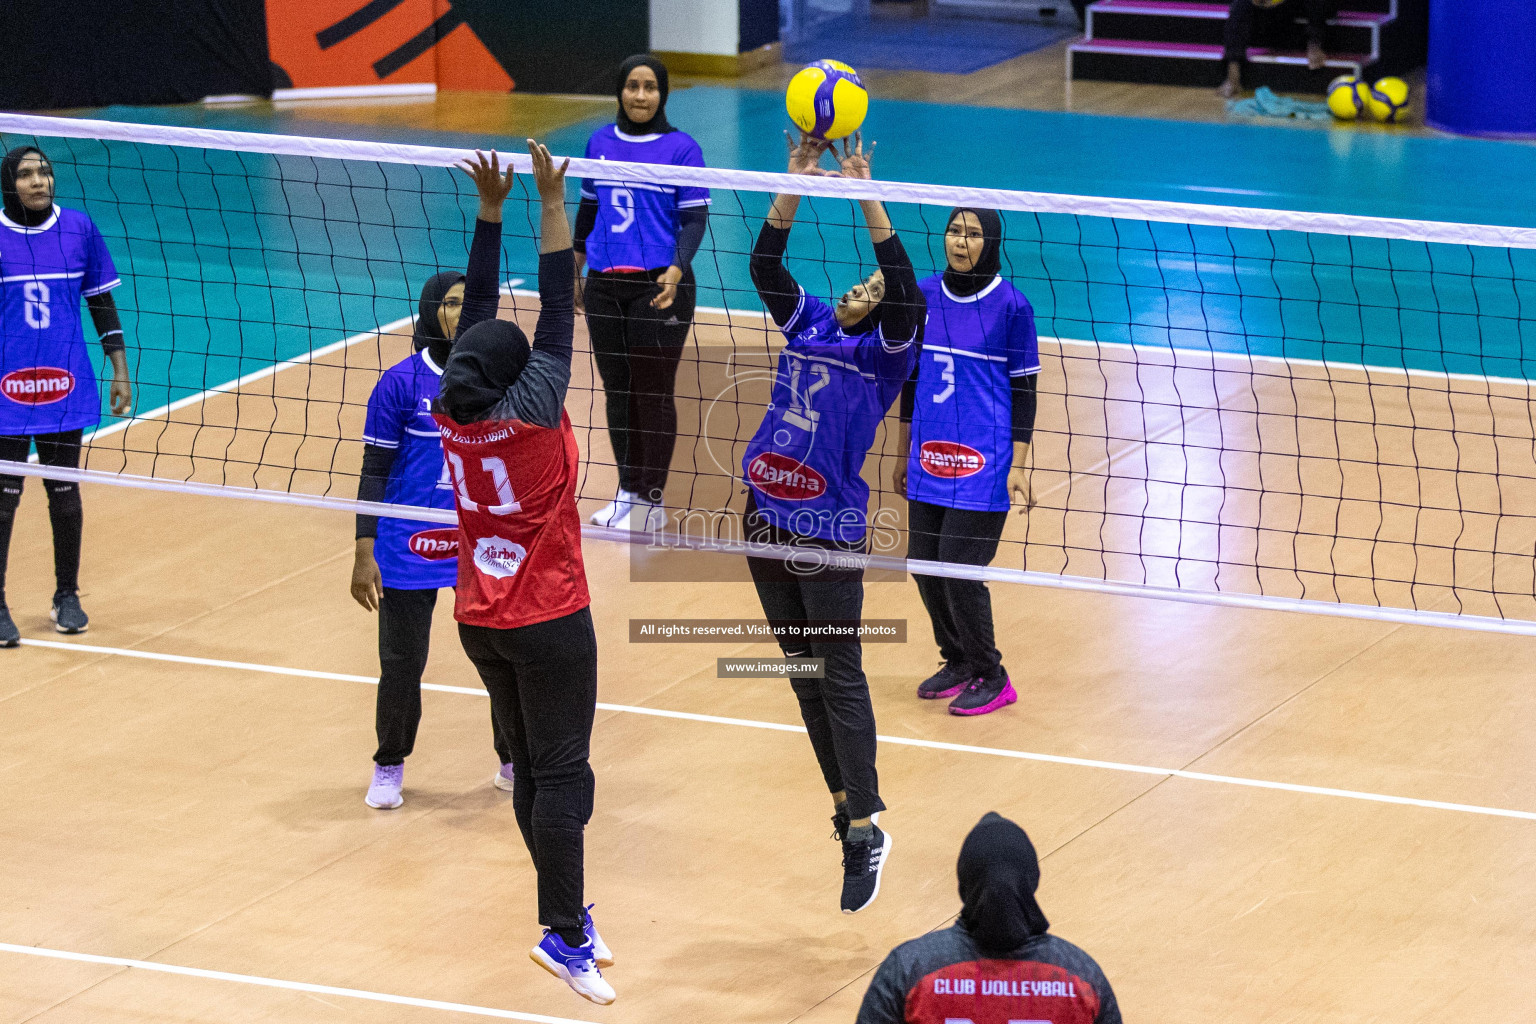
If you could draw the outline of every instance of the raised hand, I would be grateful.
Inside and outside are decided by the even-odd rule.
[[[847,137],[843,141],[843,149],[841,154],[834,153],[840,164],[842,177],[864,180],[872,179],[871,162],[876,143],[872,142],[867,152],[864,149],[861,132],[855,132],[851,142]]]
[[[527,142],[529,152],[532,159],[535,183],[542,201],[558,199],[563,203],[565,190],[565,177],[570,161],[567,157],[560,166],[556,167],[553,158],[546,146],[530,138]]]
[[[511,189],[513,176],[510,167],[504,175],[500,169],[498,154],[493,149],[488,160],[482,152],[476,150],[474,160],[465,159],[459,166],[475,183],[480,199],[480,219],[499,222],[501,218],[501,208]]]
[[[815,176],[827,176],[836,173],[818,167],[821,156],[832,146],[828,141],[816,139],[801,131],[798,144],[787,130],[785,136],[788,151],[788,173]]]

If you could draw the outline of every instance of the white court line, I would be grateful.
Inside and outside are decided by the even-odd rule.
[[[1536,821],[1536,812],[1389,795],[1330,787],[1281,782],[1169,768],[897,736],[877,735],[877,741],[892,745],[1005,758],[1230,785],[1489,816]],[[377,686],[377,677],[304,670],[258,664],[44,640],[22,639],[22,645],[103,654],[279,675],[363,683]],[[669,719],[791,733],[805,734],[802,726],[704,714],[599,702],[598,710]],[[421,689],[486,697],[483,689],[423,683]]]
[[[582,1020],[363,990],[293,981],[124,958],[80,953],[0,942],[0,951],[43,958],[122,967],[322,995],[327,995],[495,1018],[546,1024],[593,1024]]]

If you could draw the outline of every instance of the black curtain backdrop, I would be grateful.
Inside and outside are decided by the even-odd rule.
[[[139,105],[191,102],[209,95],[237,93],[267,95],[273,88],[263,0],[68,0],[44,3],[11,1],[0,16],[0,109],[26,110],[130,104]]]
[[[514,81],[518,92],[612,94],[619,64],[628,56],[649,49],[649,3],[633,0],[449,0],[453,12],[461,16]]]
[[[739,50],[744,53],[779,40],[779,24],[780,12],[777,0],[741,0],[739,10]]]

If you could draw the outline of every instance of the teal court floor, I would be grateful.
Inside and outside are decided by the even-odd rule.
[[[60,169],[60,201],[87,209],[103,228],[126,283],[117,296],[133,346],[143,411],[407,315],[422,280],[440,268],[463,266],[473,211],[467,183],[442,169],[278,158],[128,144],[42,139]],[[1006,273],[1031,297],[1042,336],[1523,378],[1536,368],[1536,252],[1058,215],[1008,214]],[[1355,129],[1203,123],[877,100],[865,133],[880,143],[874,169],[882,179],[1140,199],[1536,227],[1536,146]],[[779,93],[696,86],[673,92],[668,116],[695,136],[712,166],[780,171],[786,120]],[[521,148],[521,139],[413,129],[327,121],[261,107],[114,108],[80,113],[115,120],[469,147]],[[745,259],[768,201],[763,194],[716,192],[707,246],[696,262],[702,305],[756,310]],[[792,268],[811,292],[838,294],[873,262],[850,203],[815,201],[805,211],[791,251]],[[945,208],[903,206],[892,211],[922,276],[941,267]],[[505,274],[533,281],[533,218],[527,201],[508,216]],[[597,119],[568,124],[545,139],[555,152],[580,156]]]

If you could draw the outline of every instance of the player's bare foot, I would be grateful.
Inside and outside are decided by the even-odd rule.
[[[1232,98],[1238,93],[1240,86],[1238,82],[1229,78],[1219,86],[1217,91],[1219,96],[1228,99]]]

